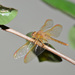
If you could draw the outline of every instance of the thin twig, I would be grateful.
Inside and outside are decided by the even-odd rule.
[[[55,54],[61,57],[71,63],[75,65],[75,60],[72,59],[60,53],[52,48],[51,48],[46,45],[42,46],[42,44],[38,41],[37,40],[36,44],[40,46],[41,47],[42,47]],[[12,33],[18,36],[20,36],[20,37],[32,42],[35,43],[35,41],[35,40],[21,33],[14,30],[10,28],[6,29],[2,29],[8,32]]]

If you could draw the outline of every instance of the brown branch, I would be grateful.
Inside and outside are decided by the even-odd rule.
[[[75,65],[75,60],[72,59],[60,53],[52,48],[49,47],[45,45],[43,47],[42,44],[38,41],[37,40],[36,44],[40,46],[41,47],[42,47],[55,54],[61,57],[71,63]],[[32,42],[35,43],[35,41],[35,40],[23,34],[12,29],[8,28],[9,29],[2,29],[8,32],[12,33],[18,36],[20,36],[20,37]]]

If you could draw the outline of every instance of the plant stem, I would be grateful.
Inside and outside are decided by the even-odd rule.
[[[45,45],[43,47],[42,44],[38,41],[37,40],[36,44],[40,46],[41,47],[42,47],[55,54],[61,57],[71,63],[75,65],[75,60],[72,59],[66,56],[61,53],[60,53],[57,51]],[[34,43],[35,43],[35,41],[35,40],[21,33],[10,28],[6,29],[3,29],[3,30],[14,34],[21,37],[22,38],[23,38]]]

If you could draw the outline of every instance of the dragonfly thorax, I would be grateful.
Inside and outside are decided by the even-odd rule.
[[[43,40],[45,33],[41,31],[37,31],[39,32],[35,32],[32,34],[33,38],[37,39],[38,41],[39,39]]]

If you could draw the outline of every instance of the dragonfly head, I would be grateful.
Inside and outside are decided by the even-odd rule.
[[[32,35],[33,38],[35,38],[36,32],[33,32]]]

